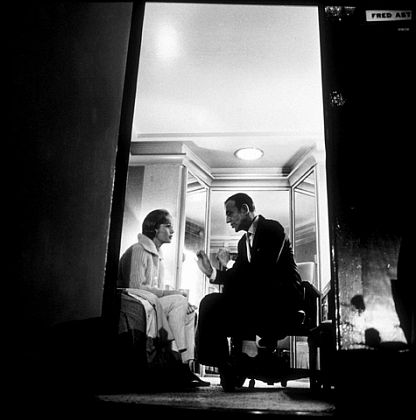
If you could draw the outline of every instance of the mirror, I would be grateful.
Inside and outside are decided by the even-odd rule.
[[[313,169],[311,173],[302,179],[293,189],[294,235],[293,244],[294,252],[297,263],[306,263],[301,265],[303,269],[304,280],[310,281],[320,291],[317,264],[318,264],[317,245],[316,201],[315,186],[315,173]]]
[[[200,301],[206,292],[205,277],[198,268],[195,255],[198,250],[202,249],[206,249],[206,219],[208,191],[207,187],[190,172],[188,172],[187,179],[187,183],[185,209],[185,234],[182,264],[182,269],[180,279],[180,284],[181,288],[189,290],[189,300],[192,304],[199,305]]]
[[[295,257],[302,280],[311,282],[319,291],[320,289],[318,278],[317,231],[316,214],[315,171],[313,170],[300,179],[293,188],[293,224],[294,228],[293,237],[293,248]],[[309,364],[309,350],[306,337],[292,337],[292,364],[297,368],[307,368]]]
[[[123,220],[123,226],[121,239],[120,254],[121,256],[129,246],[136,242],[137,238],[137,234],[141,231],[141,222],[142,194],[145,166],[130,166],[129,168],[126,189],[124,209]]]

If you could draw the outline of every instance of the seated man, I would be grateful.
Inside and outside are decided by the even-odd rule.
[[[301,280],[294,257],[291,245],[282,225],[274,220],[266,219],[261,215],[256,215],[253,200],[246,193],[236,193],[225,201],[226,220],[237,233],[242,230],[248,232],[239,239],[237,258],[232,267],[225,271],[216,270],[212,265],[207,255],[202,251],[197,252],[199,269],[209,277],[211,283],[223,285],[223,293],[212,293],[204,297],[200,303],[197,333],[197,355],[199,363],[226,369],[229,363],[228,337],[232,337],[241,343],[241,351],[249,357],[255,357],[257,353],[256,336],[261,336],[260,345],[273,346],[281,338],[287,336],[286,332],[302,304],[302,291]]]

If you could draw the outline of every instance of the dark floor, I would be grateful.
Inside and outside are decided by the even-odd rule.
[[[218,419],[227,418],[248,418],[261,416],[271,418],[292,418],[299,416],[303,418],[334,417],[335,413],[335,407],[331,391],[327,392],[311,393],[308,379],[290,381],[284,389],[280,384],[269,385],[257,380],[254,389],[249,389],[247,380],[242,388],[235,392],[225,393],[219,383],[218,377],[203,378],[211,381],[211,386],[180,392],[141,393],[98,395],[94,401],[98,411],[108,414],[112,412],[116,415],[151,415],[155,416],[167,414],[171,415],[176,414],[182,418],[214,418]]]

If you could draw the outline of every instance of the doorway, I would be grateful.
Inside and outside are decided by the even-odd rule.
[[[128,193],[140,198],[134,224],[123,225],[122,238],[133,237],[131,229],[138,233],[143,216],[153,208],[168,208],[174,217],[176,233],[166,257],[169,268],[168,287],[188,289],[196,305],[208,290],[206,279],[198,273],[193,257],[198,247],[212,255],[221,247],[227,247],[233,254],[239,237],[227,231],[222,206],[226,197],[237,191],[248,192],[255,200],[258,211],[267,217],[277,219],[283,224],[297,251],[300,259],[304,261],[301,217],[308,220],[308,236],[316,250],[307,256],[314,264],[314,281],[318,286],[329,283],[329,237],[319,232],[328,230],[327,201],[317,199],[326,195],[325,156],[318,6],[285,6],[173,3],[149,3],[145,5],[139,68],[130,152],[130,169],[143,175],[140,181],[128,180]],[[263,154],[259,160],[239,160],[235,151],[247,146],[258,148]],[[312,191],[304,192],[313,185]]]

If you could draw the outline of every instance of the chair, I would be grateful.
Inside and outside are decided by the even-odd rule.
[[[285,350],[281,352],[279,348],[267,357],[263,363],[263,369],[259,370],[236,379],[222,378],[222,384],[224,391],[233,391],[236,386],[240,386],[244,383],[245,379],[250,379],[249,384],[249,388],[255,388],[255,380],[260,380],[270,385],[280,382],[282,386],[286,386],[288,381],[308,377],[310,378],[310,386],[313,390],[319,388],[319,381],[317,376],[318,368],[318,347],[315,340],[311,339],[313,331],[320,325],[321,308],[321,293],[316,289],[312,283],[314,278],[315,268],[315,263],[311,262],[298,263],[298,267],[302,280],[302,284],[304,296],[304,306],[302,311],[299,311],[296,323],[288,331],[288,336],[307,337],[309,353],[309,368],[295,368],[290,366],[288,354]]]
[[[304,291],[304,298],[306,317],[303,329],[309,330],[319,325],[321,318],[321,292],[314,286],[315,280],[316,263],[312,262],[301,262],[297,264],[299,273],[301,277]]]

